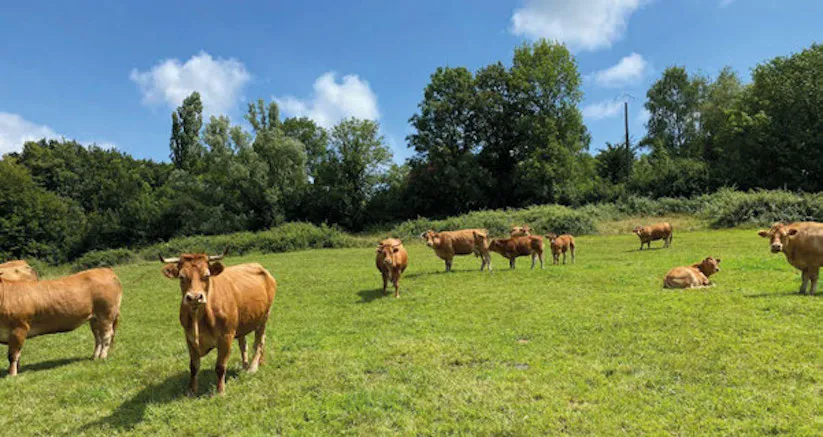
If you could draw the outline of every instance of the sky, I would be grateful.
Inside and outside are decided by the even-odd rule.
[[[24,141],[45,137],[64,138],[118,149],[139,158],[168,161],[171,113],[192,90],[202,94],[206,116],[225,114],[240,124],[248,102],[259,99],[278,101],[283,116],[307,116],[327,127],[348,116],[376,120],[398,163],[411,155],[404,138],[412,131],[407,120],[415,113],[430,75],[438,66],[464,66],[474,71],[498,60],[509,66],[515,46],[544,38],[566,43],[576,58],[583,81],[584,100],[580,106],[592,138],[591,153],[623,138],[622,101],[628,100],[631,137],[640,140],[648,114],[642,109],[647,89],[668,65],[683,65],[691,72],[712,76],[729,65],[748,81],[753,67],[776,56],[787,56],[823,39],[823,2],[810,0],[423,0],[399,2],[381,0],[296,2],[286,1],[201,2],[166,1],[117,2],[80,0],[69,2],[7,2],[0,15],[0,154],[20,150]]]

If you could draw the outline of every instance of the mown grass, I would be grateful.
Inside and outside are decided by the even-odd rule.
[[[236,346],[231,357],[227,395],[214,398],[214,351],[204,361],[199,390],[207,394],[194,399],[184,397],[188,366],[182,331],[177,321],[179,294],[176,283],[161,276],[159,263],[134,264],[115,268],[125,287],[121,327],[109,362],[88,362],[93,343],[89,328],[29,340],[23,349],[21,375],[0,380],[0,395],[6,401],[0,424],[3,435],[97,434],[188,435],[354,434],[365,435],[470,434],[474,435],[621,434],[737,435],[756,434],[820,435],[823,431],[821,396],[823,392],[823,298],[796,295],[800,278],[781,256],[770,255],[763,240],[750,230],[676,232],[672,248],[637,252],[637,238],[631,235],[579,237],[577,264],[530,271],[524,258],[515,272],[505,269],[505,260],[493,254],[494,273],[479,273],[479,260],[468,256],[455,260],[456,273],[443,273],[443,264],[423,244],[408,244],[411,264],[401,283],[401,299],[382,298],[371,249],[329,249],[227,258],[227,264],[259,261],[272,272],[280,284],[268,330],[267,363],[256,375],[242,373]],[[690,291],[661,290],[662,276],[670,267],[694,262],[709,254],[723,259],[715,288]]]

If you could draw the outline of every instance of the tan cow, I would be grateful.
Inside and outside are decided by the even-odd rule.
[[[573,236],[569,234],[563,234],[559,236],[553,233],[549,233],[545,237],[549,240],[553,258],[553,265],[558,265],[559,263],[560,254],[562,253],[563,257],[563,264],[566,264],[566,255],[567,251],[570,252],[571,258],[571,263],[575,264],[575,241]]]
[[[466,230],[435,232],[431,229],[420,236],[426,241],[426,245],[434,250],[437,256],[445,261],[446,271],[451,271],[453,258],[458,255],[466,255],[473,254],[481,258],[481,272],[486,265],[491,272],[491,258],[489,253],[487,244],[477,244],[478,241],[487,241],[488,237],[488,232],[484,229],[464,229]]]
[[[59,279],[39,281],[9,281],[0,278],[0,343],[8,344],[9,376],[17,375],[20,355],[25,339],[41,335],[71,331],[89,321],[95,340],[95,347],[92,359],[106,358],[113,340],[118,323],[122,292],[120,281],[111,269],[102,268],[89,270]]]
[[[36,281],[39,279],[36,271],[24,260],[13,260],[0,264],[0,277],[5,280],[22,281]]]
[[[527,225],[519,226],[515,225],[510,228],[510,236],[512,237],[527,236],[531,235],[530,230],[531,232],[531,228]]]
[[[516,258],[522,256],[531,256],[532,262],[531,268],[535,268],[535,262],[539,257],[541,269],[543,268],[543,253],[544,245],[542,236],[521,236],[509,238],[492,240],[489,246],[489,250],[495,252],[508,259],[509,259],[510,269],[514,269]]]
[[[708,257],[703,260],[690,266],[676,267],[670,270],[664,278],[664,288],[700,288],[713,285],[708,277],[721,270],[719,266],[721,259],[719,258]]]
[[[217,347],[216,373],[218,382],[216,391],[221,395],[225,390],[225,377],[232,340],[238,339],[243,367],[254,373],[264,361],[265,331],[272,304],[276,293],[277,283],[268,271],[256,263],[243,264],[226,268],[219,262],[225,255],[225,251],[223,255],[211,256],[202,253],[182,254],[179,258],[161,259],[166,264],[163,269],[164,275],[171,279],[179,278],[181,293],[179,320],[185,332],[190,359],[190,372],[189,395],[195,395],[197,391],[197,376],[200,366],[200,358]],[[252,361],[249,365],[245,336],[251,332],[255,334]]]
[[[376,267],[381,272],[383,283],[383,295],[387,296],[387,285],[390,279],[395,289],[395,298],[399,298],[399,280],[402,274],[407,267],[408,263],[408,254],[402,243],[399,239],[390,238],[380,241],[376,252]]]
[[[799,292],[805,294],[809,280],[811,283],[810,295],[815,295],[820,267],[823,262],[823,224],[814,222],[800,222],[787,225],[778,222],[773,224],[768,231],[762,230],[758,233],[761,237],[769,238],[771,253],[784,253],[788,262],[802,272],[802,282]]]
[[[673,236],[672,226],[668,222],[665,222],[643,227],[639,226],[635,227],[633,231],[634,234],[638,235],[641,243],[640,250],[642,250],[645,243],[650,250],[650,242],[657,240],[664,240],[663,248],[670,247]]]

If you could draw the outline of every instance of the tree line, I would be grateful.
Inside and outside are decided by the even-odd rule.
[[[123,152],[57,139],[25,143],[21,152],[6,154],[0,163],[0,255],[4,258],[35,257],[52,262],[64,262],[90,250],[148,244],[178,236],[267,229],[291,220],[335,224],[351,232],[419,216],[440,217],[476,210],[558,203],[572,206],[616,200],[629,195],[656,197],[694,196],[726,187],[742,189],[779,188],[808,191],[823,191],[823,46],[814,45],[798,53],[772,59],[754,67],[749,83],[728,67],[712,78],[677,65],[667,68],[648,90],[644,106],[649,114],[646,135],[637,141],[608,143],[596,154],[590,153],[591,139],[580,111],[582,79],[573,55],[561,44],[543,41],[516,47],[510,65],[498,62],[473,71],[463,67],[440,67],[431,75],[415,114],[409,120],[413,130],[406,141],[414,153],[404,164],[396,165],[375,121],[347,119],[327,129],[304,117],[282,118],[275,102],[249,103],[245,116],[248,128],[233,123],[227,116],[213,116],[204,122],[202,101],[195,91],[171,114],[170,163],[136,159]]]

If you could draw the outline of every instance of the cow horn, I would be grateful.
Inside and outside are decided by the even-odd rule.
[[[218,261],[223,259],[226,255],[228,253],[229,245],[227,245],[221,255],[215,255],[209,256],[208,260],[211,261]]]
[[[163,254],[158,254],[159,258],[162,263],[175,263],[179,262],[180,258],[165,258],[161,255]]]

